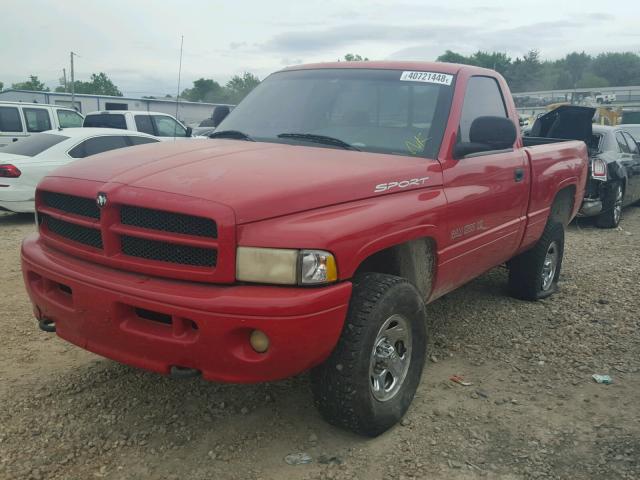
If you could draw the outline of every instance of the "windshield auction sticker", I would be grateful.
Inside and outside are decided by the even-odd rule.
[[[420,82],[433,83],[445,85],[451,85],[453,77],[453,75],[433,72],[407,71],[403,71],[400,78],[401,81],[415,81]]]

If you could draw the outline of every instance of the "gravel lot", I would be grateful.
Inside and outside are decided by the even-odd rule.
[[[2,264],[0,314],[3,330],[0,340],[0,478],[5,479],[368,479],[470,479],[484,477],[504,480],[549,478],[640,479],[640,330],[638,290],[640,283],[640,207],[626,209],[620,230],[598,230],[587,220],[569,227],[560,293],[539,303],[520,302],[505,296],[506,270],[499,267],[428,307],[431,350],[416,399],[402,424],[376,439],[363,439],[328,426],[315,413],[305,376],[277,383],[249,386],[211,384],[198,380],[173,380],[123,366],[84,351],[36,328],[22,283],[19,261],[20,238],[34,229],[31,216],[0,216],[0,257]],[[312,464],[291,466],[283,461],[287,453],[306,452],[314,458]],[[598,385],[590,378],[593,373],[611,374],[614,385]],[[448,381],[453,373],[474,384],[466,387]]]

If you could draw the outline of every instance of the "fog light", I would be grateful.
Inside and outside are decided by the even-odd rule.
[[[259,353],[263,353],[267,351],[269,347],[269,339],[267,335],[263,332],[259,330],[253,330],[250,336],[250,343],[252,347],[255,351]]]

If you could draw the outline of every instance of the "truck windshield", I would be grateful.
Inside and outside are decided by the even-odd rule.
[[[352,69],[316,69],[279,72],[268,77],[238,105],[218,127],[215,132],[233,131],[242,132],[252,140],[340,148],[340,141],[357,150],[390,154],[435,157],[439,149],[449,113],[453,88],[452,76],[440,74],[409,76],[398,70]],[[329,141],[324,142],[322,137],[330,137]],[[421,80],[404,80],[409,77]]]

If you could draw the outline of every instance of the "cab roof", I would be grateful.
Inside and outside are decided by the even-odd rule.
[[[485,74],[499,75],[495,71],[475,66],[442,62],[408,61],[359,61],[353,62],[341,61],[339,62],[333,62],[305,64],[288,67],[280,71],[323,69],[374,69],[397,70],[424,71],[435,71],[435,72],[455,75],[464,70],[468,71],[472,74]]]

